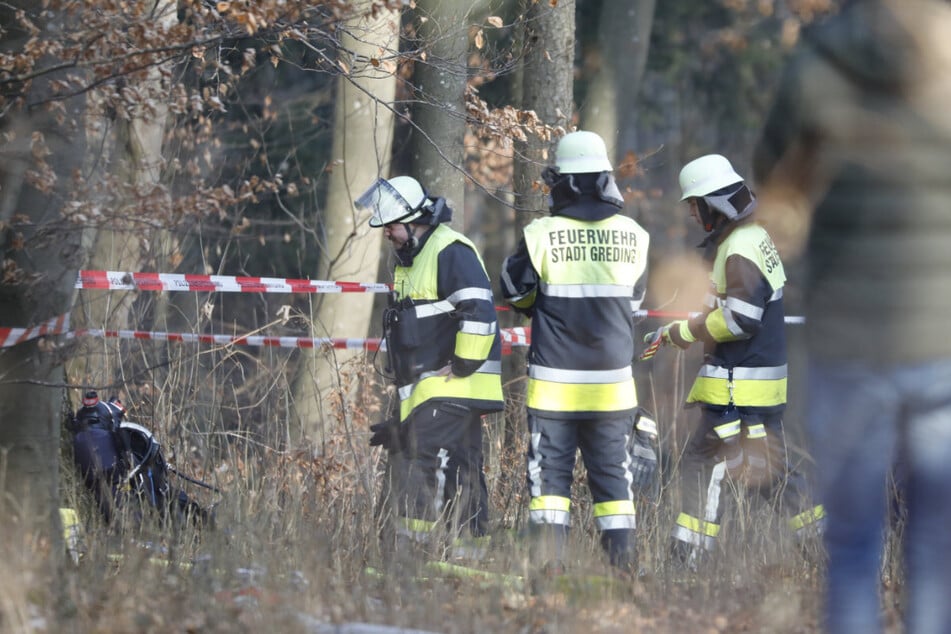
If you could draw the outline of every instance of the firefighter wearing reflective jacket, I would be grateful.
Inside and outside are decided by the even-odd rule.
[[[634,354],[634,314],[645,294],[648,234],[637,222],[621,214],[623,200],[614,180],[604,141],[594,132],[580,131],[567,134],[557,143],[555,167],[546,168],[542,176],[550,190],[550,215],[528,224],[516,251],[503,263],[502,286],[506,301],[532,319],[526,400],[530,440],[526,458],[530,501],[529,520],[536,539],[536,565],[560,567],[570,522],[570,499],[575,456],[580,447],[594,504],[593,515],[611,564],[627,572],[636,572],[635,534],[636,520],[629,467],[632,458],[628,445],[638,401],[631,367]]]
[[[394,248],[397,260],[391,303],[384,316],[384,334],[399,396],[399,411],[385,422],[372,426],[371,444],[387,447],[395,508],[397,542],[432,551],[446,526],[458,547],[484,544],[488,520],[488,496],[483,473],[482,414],[503,410],[501,379],[501,342],[492,292],[483,262],[472,242],[445,224],[452,216],[445,199],[430,197],[416,180],[407,176],[379,180],[356,201],[357,208],[371,211],[370,227],[381,227]]]
[[[789,516],[789,526],[799,538],[816,534],[824,514],[821,506],[812,506],[803,476],[789,466],[782,420],[787,394],[787,367],[783,303],[784,267],[769,235],[752,217],[756,204],[753,194],[725,157],[714,154],[703,156],[685,165],[679,176],[683,200],[688,203],[691,216],[701,224],[708,235],[700,246],[712,266],[710,291],[702,311],[691,319],[671,322],[644,338],[649,344],[640,357],[647,360],[663,345],[671,344],[683,350],[698,340],[704,344],[704,362],[686,399],[687,405],[700,407],[700,424],[688,434],[681,475],[683,506],[671,534],[674,560],[694,568],[715,546],[721,522],[727,477],[740,478],[768,499],[779,493],[780,505]]]

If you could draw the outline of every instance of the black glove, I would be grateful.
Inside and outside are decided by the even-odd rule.
[[[372,433],[369,442],[370,446],[380,446],[389,451],[399,451],[401,447],[401,426],[398,417],[391,417],[381,422],[371,425],[369,428]]]
[[[632,490],[639,491],[649,494],[657,471],[657,449],[658,443],[656,422],[651,418],[642,412],[638,412],[635,421],[635,427],[630,445],[631,461],[629,470],[632,477]]]

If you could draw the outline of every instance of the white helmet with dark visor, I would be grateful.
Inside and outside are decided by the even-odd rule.
[[[400,176],[389,179],[379,179],[355,201],[355,206],[359,209],[368,209],[373,213],[368,223],[372,227],[381,227],[394,222],[407,223],[412,222],[429,211],[425,206],[427,197],[421,185],[414,178],[406,176]]]

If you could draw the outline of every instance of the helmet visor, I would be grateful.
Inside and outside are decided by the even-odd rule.
[[[714,210],[722,214],[731,220],[735,220],[743,218],[752,213],[754,200],[750,191],[747,187],[740,185],[738,188],[727,193],[718,193],[723,191],[723,189],[703,197],[707,204]]]
[[[371,227],[378,227],[395,222],[408,220],[417,212],[389,182],[384,179],[379,179],[355,201],[355,206],[360,209],[369,209],[372,213],[369,223]]]

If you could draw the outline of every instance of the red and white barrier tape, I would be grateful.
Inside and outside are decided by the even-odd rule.
[[[69,338],[88,336],[102,338],[114,338],[213,344],[220,345],[238,345],[258,347],[311,348],[331,347],[337,349],[385,350],[385,344],[378,338],[320,338],[281,336],[172,333],[157,331],[89,329],[69,330],[69,314],[53,318],[38,326],[30,328],[0,328],[0,348],[8,347],[43,336],[65,335]],[[514,346],[528,346],[531,342],[531,329],[526,327],[501,328],[502,348],[507,351]],[[786,317],[786,323],[804,323],[804,317]],[[651,316],[652,311],[637,311],[645,316]],[[664,314],[668,318],[674,314]]]
[[[47,335],[62,334],[69,330],[69,315],[65,314],[53,318],[38,326],[30,328],[10,328],[0,327],[0,348],[12,347],[17,344]]]
[[[68,338],[87,336],[101,338],[109,338],[215,344],[220,345],[236,345],[254,347],[315,348],[331,347],[338,349],[359,349],[372,350],[385,349],[380,339],[336,338],[319,338],[280,336],[174,333],[151,331],[125,330],[80,329],[66,334]]]
[[[151,331],[123,330],[80,329],[66,334],[68,338],[87,336],[102,338],[112,338],[193,343],[206,343],[220,345],[238,345],[256,347],[311,348],[331,347],[337,349],[386,350],[385,342],[378,338],[316,338],[284,336],[236,335],[214,334],[174,333]],[[501,333],[503,343],[509,346],[527,346],[530,342],[524,327],[514,329],[503,329]],[[512,330],[524,332],[513,333]]]
[[[390,284],[261,277],[244,277],[209,275],[106,271],[81,270],[78,275],[75,288],[80,289],[160,291],[275,293],[290,293],[389,292],[392,288]],[[676,312],[647,310],[638,310],[633,314],[637,317],[680,319],[689,318],[699,313]],[[785,323],[804,324],[804,317],[786,316]],[[497,310],[509,310],[508,306],[496,306]]]
[[[82,270],[78,275],[75,288],[84,289],[159,291],[226,292],[264,293],[293,293],[388,292],[392,289],[388,284],[259,277],[244,277],[209,275],[154,273]]]

